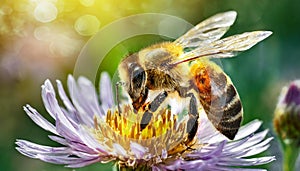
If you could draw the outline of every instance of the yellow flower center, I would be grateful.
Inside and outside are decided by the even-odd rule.
[[[106,119],[94,118],[94,126],[91,130],[95,136],[99,143],[101,143],[112,151],[114,151],[114,144],[119,144],[128,152],[129,156],[135,156],[130,151],[130,146],[131,142],[137,143],[146,148],[149,153],[155,156],[160,156],[165,149],[169,154],[184,150],[185,148],[181,145],[187,138],[186,125],[188,117],[185,117],[178,122],[177,115],[172,115],[170,110],[164,109],[160,111],[155,113],[146,127],[142,130],[140,129],[141,119],[144,113],[141,112],[135,113],[133,111],[129,106],[122,106],[122,112],[120,113],[116,109],[113,113],[111,110],[107,110]],[[123,156],[119,156],[120,160]],[[176,147],[180,147],[180,151],[178,148]]]
[[[165,134],[168,130],[173,129],[176,124],[177,120],[177,116],[175,115],[171,115],[171,111],[167,109],[164,109],[159,115],[153,116],[153,117],[149,124],[142,130],[140,129],[140,125],[141,119],[144,113],[138,112],[139,113],[135,113],[128,107],[130,106],[126,106],[124,109],[124,113],[123,111],[121,115],[118,111],[113,112],[113,113],[109,110],[107,113],[106,118],[106,122],[115,132],[124,137],[130,138],[133,139],[148,139],[152,137],[156,137]]]

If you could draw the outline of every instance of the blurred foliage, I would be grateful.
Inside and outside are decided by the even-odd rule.
[[[238,17],[236,22],[226,35],[230,35],[253,30],[270,30],[274,32],[272,36],[250,50],[241,54],[236,58],[221,60],[224,69],[232,79],[239,92],[244,106],[245,116],[244,123],[257,118],[264,120],[264,128],[269,128],[272,134],[272,121],[273,113],[281,87],[290,81],[300,77],[300,36],[299,32],[300,22],[299,8],[300,1],[292,0],[280,0],[275,2],[270,0],[246,0],[242,1],[234,0],[192,0],[188,1],[182,0],[153,0],[137,1],[131,0],[115,1],[105,0],[101,1],[95,0],[43,0],[54,4],[56,10],[46,10],[45,18],[40,18],[36,9],[40,0],[1,0],[0,5],[0,119],[1,125],[0,136],[0,170],[23,170],[43,170],[47,171],[56,170],[66,171],[71,169],[42,162],[25,157],[16,152],[14,142],[16,138],[28,139],[41,144],[57,145],[47,139],[47,132],[42,130],[31,121],[22,110],[22,106],[28,103],[37,108],[44,116],[48,118],[40,97],[40,86],[45,79],[49,78],[53,81],[59,79],[66,83],[67,74],[71,74],[80,50],[90,37],[95,34],[95,29],[101,29],[106,25],[123,17],[144,12],[163,13],[177,16],[191,23],[195,24],[216,13],[231,10],[237,11]],[[113,75],[120,59],[129,52],[134,52],[150,44],[162,41],[165,39],[155,35],[145,35],[131,38],[118,44],[107,56],[98,71],[106,70]],[[277,161],[268,166],[270,170],[279,170],[281,158],[280,149],[275,139],[270,149],[270,154],[276,155]],[[112,164],[96,165],[76,170],[80,171],[91,170],[108,170]],[[77,19],[86,15],[95,16],[82,21]],[[53,14],[54,19],[46,17]]]

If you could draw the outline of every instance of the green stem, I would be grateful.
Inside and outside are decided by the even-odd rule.
[[[284,150],[283,167],[283,171],[294,171],[296,161],[298,157],[299,153],[298,143],[286,143],[282,142],[283,150]]]

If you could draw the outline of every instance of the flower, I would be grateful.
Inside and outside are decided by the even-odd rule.
[[[283,171],[293,171],[295,168],[297,159],[299,155],[300,149],[300,123],[299,125],[300,117],[300,80],[296,80],[292,82],[287,86],[283,88],[280,94],[278,103],[274,112],[274,118],[273,120],[274,128],[279,138],[282,147],[283,153]]]
[[[112,86],[108,74],[102,73],[100,84],[100,105],[97,93],[93,85],[88,79],[81,77],[76,82],[72,76],[68,76],[68,86],[70,99],[66,94],[60,81],[57,81],[58,94],[65,107],[60,106],[56,97],[55,91],[49,80],[46,80],[42,88],[42,98],[47,111],[55,121],[55,125],[51,123],[44,118],[35,109],[28,105],[24,106],[25,111],[32,120],[38,125],[44,129],[54,134],[49,136],[50,139],[62,145],[62,147],[53,147],[41,145],[24,140],[16,140],[17,150],[24,155],[32,158],[39,159],[46,162],[65,165],[72,168],[82,167],[93,163],[114,161],[122,168],[146,170],[238,170],[248,169],[252,170],[246,166],[252,166],[266,164],[276,159],[272,156],[262,157],[251,157],[268,149],[271,138],[266,138],[268,130],[256,133],[263,122],[255,120],[241,127],[234,141],[228,141],[224,136],[217,132],[207,119],[205,115],[201,115],[197,133],[194,142],[188,144],[184,142],[187,135],[186,131],[186,119],[180,120],[167,109],[161,111],[145,129],[139,131],[139,114],[135,114],[132,110],[129,105],[122,105],[120,114],[114,104]]]
[[[274,126],[275,130],[282,140],[283,140],[287,143],[291,143],[291,141],[297,141],[294,143],[299,144],[300,142],[300,123],[299,125],[300,117],[300,80],[298,80],[291,82],[290,85],[283,88],[279,97],[279,100],[274,113],[275,113],[274,118]]]

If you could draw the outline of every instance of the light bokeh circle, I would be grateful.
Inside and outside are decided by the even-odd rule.
[[[77,33],[83,36],[90,36],[95,34],[99,29],[101,23],[100,22],[96,16],[87,14],[86,15],[80,16],[75,22],[74,27]]]
[[[36,20],[43,23],[47,23],[52,21],[56,19],[58,14],[58,11],[56,7],[53,3],[45,1],[41,1],[43,2],[38,3],[34,10],[34,16]]]

